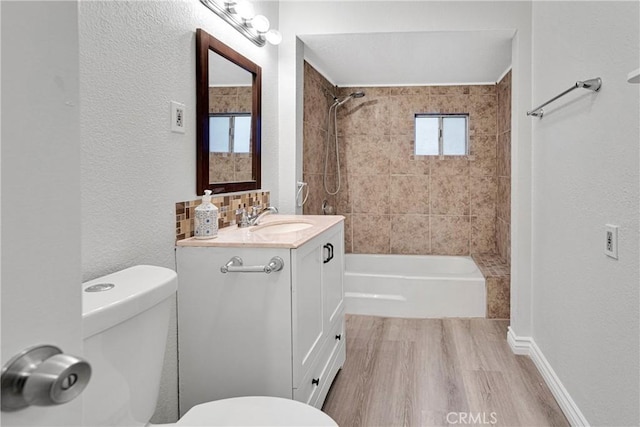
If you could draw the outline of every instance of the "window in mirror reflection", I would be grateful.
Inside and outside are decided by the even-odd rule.
[[[224,182],[239,182],[252,180],[251,155],[251,113],[210,113],[209,118],[209,175],[211,183]]]
[[[209,120],[210,138],[210,152],[215,153],[250,153],[251,131],[251,114],[221,114],[211,115]]]

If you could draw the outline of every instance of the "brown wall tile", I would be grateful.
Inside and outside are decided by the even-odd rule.
[[[352,213],[386,214],[390,213],[389,197],[390,193],[390,175],[349,175],[349,181]]]
[[[481,216],[495,217],[496,211],[496,205],[497,183],[496,178],[492,176],[483,176],[479,177],[470,177],[469,193],[470,195],[470,215]]]
[[[502,177],[511,177],[511,145],[510,130],[503,133],[498,135],[497,156],[497,176]]]
[[[502,260],[506,263],[510,264],[511,252],[510,225],[510,224],[499,218],[496,221],[496,243],[498,252]]]
[[[431,175],[438,176],[449,175],[447,176],[458,175],[469,175],[470,168],[470,164],[467,156],[457,156],[447,157],[429,156],[430,162],[430,171]]]
[[[442,176],[432,175],[430,181],[430,213],[433,215],[469,215],[469,177],[462,175]]]
[[[346,158],[344,162],[350,174],[357,175],[372,175],[389,174],[389,162],[390,136],[346,135],[339,139],[339,144],[345,145],[346,151]]]
[[[426,156],[414,156],[414,137],[407,135],[392,135],[389,147],[389,170],[391,175],[428,175],[430,172],[430,158]]]
[[[345,235],[345,253],[353,253],[353,237],[352,214],[343,214],[345,217],[344,231]]]
[[[327,135],[325,131],[314,127],[307,122],[304,123],[303,138],[303,169],[305,173],[323,173],[325,152],[326,136]]]
[[[470,159],[469,161],[470,175],[475,176],[496,176],[496,163],[497,149],[496,142],[497,138],[493,135],[475,135],[470,138]]]
[[[510,199],[510,179],[507,177],[498,177],[497,198],[497,206],[496,213],[497,217],[503,219],[505,222],[510,223],[510,206],[511,208]]]
[[[422,255],[431,253],[430,243],[429,215],[402,215],[391,215],[391,233],[390,235],[391,253],[396,254],[420,254]]]
[[[401,212],[404,214],[429,214],[429,176],[425,175],[392,175],[390,179],[390,208],[392,213]]]
[[[390,253],[390,240],[391,224],[390,215],[352,214],[353,244],[353,253],[380,254],[386,254]]]
[[[496,233],[496,223],[495,216],[471,216],[471,233],[470,252],[479,254],[490,253],[496,253],[496,241],[495,237]]]
[[[487,317],[495,319],[508,319],[510,315],[510,277],[493,277],[486,279],[487,295]]]
[[[469,254],[470,246],[470,216],[442,216],[430,215],[431,250],[433,254],[444,255],[465,255]]]

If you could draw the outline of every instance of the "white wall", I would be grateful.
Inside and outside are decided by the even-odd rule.
[[[278,198],[278,159],[277,48],[270,45],[259,48],[215,15],[197,0],[167,0],[163,1],[82,1],[79,5],[82,166],[82,263],[83,281],[136,264],[150,264],[174,268],[175,202],[195,199],[195,105],[195,30],[200,27],[261,66],[263,73],[262,168],[264,189],[271,190],[276,205]],[[165,422],[177,419],[177,382],[175,320],[169,338],[159,407],[153,422]],[[172,100],[186,104],[186,134],[170,133],[170,104]],[[258,2],[255,9],[269,18],[273,27],[278,28],[278,8],[275,2]]]
[[[511,324],[521,335],[531,335],[531,325],[531,120],[520,119],[531,106],[531,2],[496,2],[379,1],[281,1],[280,6],[280,18],[283,41],[280,47],[279,69],[280,151],[280,201],[283,211],[294,212],[295,181],[302,178],[300,163],[295,163],[302,150],[302,80],[301,75],[304,47],[296,35],[309,34],[340,34],[378,32],[515,30],[512,55],[513,66],[512,103],[512,227]]]
[[[533,97],[536,105],[559,93],[576,81],[600,76],[604,81],[599,94],[579,89],[550,105],[543,119],[533,119],[534,183],[533,210],[533,338],[588,421],[592,425],[639,425],[639,293],[640,270],[639,263],[639,86],[626,83],[627,73],[639,67],[639,2],[533,2]],[[603,255],[605,223],[619,225],[619,260],[614,260]]]

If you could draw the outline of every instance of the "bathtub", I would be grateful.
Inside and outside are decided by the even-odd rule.
[[[386,255],[345,254],[345,297],[346,313],[390,317],[417,318],[466,317],[486,317],[486,295],[485,280],[471,257],[455,256]]]

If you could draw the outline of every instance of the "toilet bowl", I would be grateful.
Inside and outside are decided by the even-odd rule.
[[[92,377],[83,394],[83,426],[152,426],[149,421],[155,410],[159,389],[171,308],[171,301],[177,289],[177,276],[175,272],[166,268],[150,266],[135,266],[82,284],[84,356],[92,365]],[[297,401],[277,397],[263,396],[247,396],[230,398],[196,405],[174,424],[162,424],[167,426],[338,426],[329,416],[313,407]]]
[[[224,399],[193,406],[177,423],[170,425],[181,426],[282,426],[299,427],[314,426],[338,426],[328,415],[313,407],[297,401],[274,397],[252,396]]]

